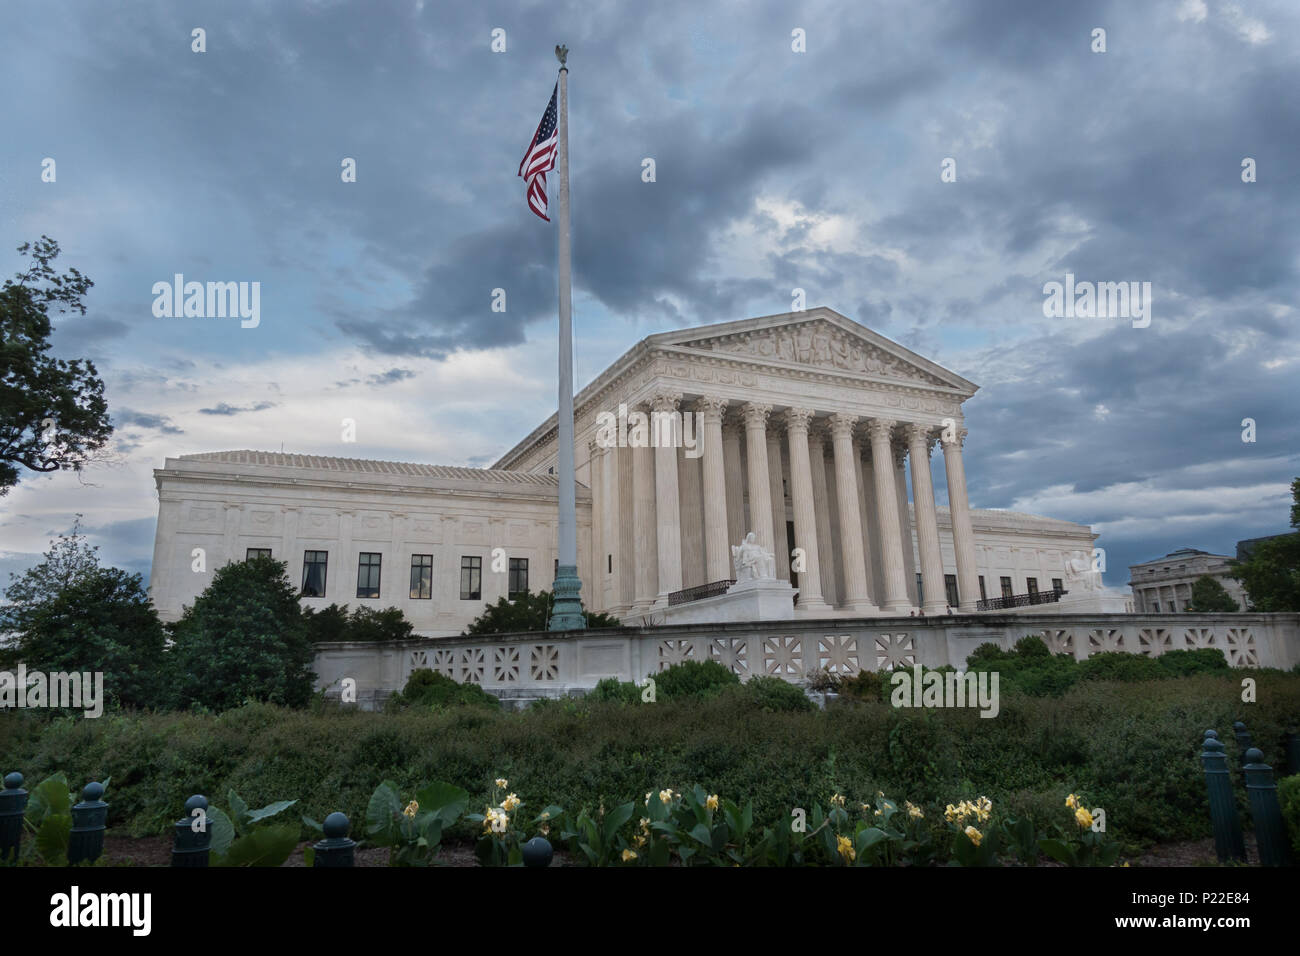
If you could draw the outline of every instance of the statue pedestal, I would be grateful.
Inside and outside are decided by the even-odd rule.
[[[663,624],[739,622],[769,620],[790,620],[794,618],[794,598],[797,590],[785,581],[774,579],[752,579],[731,586],[726,593],[684,604],[666,607],[656,612],[656,616],[661,616]]]

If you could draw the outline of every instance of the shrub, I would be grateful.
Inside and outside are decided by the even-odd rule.
[[[414,625],[406,619],[402,611],[395,607],[378,610],[368,607],[357,607],[349,614],[347,607],[335,603],[318,611],[312,608],[304,608],[302,612],[308,638],[313,643],[344,641],[369,642],[404,640],[411,638],[414,631]]]
[[[797,712],[814,710],[815,706],[799,687],[778,677],[760,676],[753,677],[743,685],[743,693],[765,712]]]
[[[806,682],[809,689],[816,692],[837,692],[841,679],[840,675],[828,671],[824,668],[818,668],[807,673]]]
[[[216,571],[210,584],[174,627],[175,643],[171,653],[171,670],[182,708],[197,704],[217,711],[238,706],[247,700],[262,700],[292,706],[305,706],[313,692],[313,648],[307,639],[297,593],[287,579],[285,563],[266,556],[249,560],[229,563]]]
[[[987,642],[978,646],[967,658],[967,669],[972,670],[976,669],[976,665],[998,662],[1008,659],[1012,656],[1011,652],[1004,651],[998,644]]]
[[[439,709],[460,706],[475,706],[493,710],[500,710],[499,699],[472,683],[460,684],[451,678],[427,668],[414,669],[400,695],[400,703],[409,706],[424,706]]]
[[[1293,860],[1300,860],[1300,774],[1279,779],[1277,792],[1283,819],[1291,845]]]
[[[1080,680],[1113,680],[1131,682],[1158,679],[1164,675],[1164,671],[1156,659],[1141,655],[1123,652],[1104,652],[1092,655],[1084,661],[1078,663],[1079,676]]]
[[[1201,673],[1228,672],[1231,668],[1221,651],[1211,648],[1202,648],[1193,650],[1175,650],[1166,652],[1156,659],[1161,669],[1169,676],[1175,677]]]
[[[877,672],[864,669],[849,677],[842,677],[839,681],[837,690],[841,696],[855,699],[879,702],[887,699],[888,682]]]
[[[1026,635],[1017,641],[1014,647],[1014,654],[1023,659],[1049,658],[1053,655],[1039,635]]]
[[[739,678],[720,662],[710,661],[686,661],[673,665],[653,676],[656,684],[656,698],[670,700],[691,697],[709,697],[717,694],[721,688],[739,683]]]
[[[625,704],[633,704],[640,703],[641,699],[642,689],[634,683],[628,682],[621,682],[616,678],[605,678],[598,682],[594,688],[586,696],[587,700],[595,702],[613,702]]]

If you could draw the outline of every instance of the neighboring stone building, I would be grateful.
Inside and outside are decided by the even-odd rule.
[[[1218,581],[1244,611],[1247,606],[1247,598],[1240,582],[1230,574],[1228,564],[1230,557],[1195,549],[1178,549],[1162,558],[1130,566],[1130,586],[1133,594],[1135,611],[1139,613],[1163,613],[1186,610],[1192,598],[1192,586],[1202,575],[1209,575]]]
[[[863,617],[976,610],[983,599],[1017,598],[1034,610],[1048,603],[1058,612],[1116,610],[1090,564],[1095,536],[1085,525],[1011,512],[970,509],[966,495],[962,404],[977,386],[827,308],[650,335],[601,374],[575,398],[579,570],[586,607],[637,622],[734,578],[730,548],[750,532],[776,557],[777,577],[799,588],[796,617]],[[400,607],[423,635],[456,635],[489,603],[518,590],[550,588],[556,553],[556,422],[554,415],[488,470],[243,451],[170,457],[156,475],[160,505],[151,594],[164,619],[174,619],[210,581],[213,568],[261,550],[286,561],[307,602]],[[950,508],[936,505],[929,459],[937,444],[943,457]],[[636,439],[637,412],[651,422],[650,441]],[[206,571],[193,571],[195,548],[204,548]]]

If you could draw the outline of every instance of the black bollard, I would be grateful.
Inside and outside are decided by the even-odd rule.
[[[1280,809],[1272,768],[1263,762],[1263,754],[1257,747],[1247,750],[1245,770],[1247,782],[1246,786],[1253,819],[1260,863],[1265,866],[1281,866],[1286,864],[1288,855],[1287,840]]]
[[[17,771],[4,776],[4,790],[0,794],[0,859],[18,858],[23,832],[23,819],[29,796],[28,790],[22,789],[23,775]]]
[[[345,814],[336,811],[327,816],[322,825],[325,837],[314,845],[314,856],[313,867],[354,867],[354,851],[357,843],[348,837],[350,823]]]
[[[193,795],[184,803],[187,816],[176,822],[174,829],[174,842],[171,865],[175,867],[194,868],[205,868],[209,866],[211,833],[206,811],[209,805],[207,799],[201,795]]]
[[[71,808],[72,825],[70,835],[67,858],[70,865],[82,862],[94,863],[102,853],[108,804],[101,799],[105,790],[101,783],[91,781],[83,790],[83,800]]]
[[[1206,730],[1201,757],[1204,765],[1217,856],[1222,863],[1231,860],[1245,861],[1244,840],[1239,819],[1223,744],[1218,740],[1216,731]]]

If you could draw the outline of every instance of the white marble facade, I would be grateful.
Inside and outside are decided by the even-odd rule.
[[[1079,611],[1089,610],[1069,569],[1090,558],[1095,537],[1086,525],[1022,514],[970,508],[966,493],[962,404],[978,386],[826,308],[657,334],[635,345],[575,398],[580,574],[586,606],[637,622],[665,608],[674,592],[735,577],[731,549],[749,533],[776,557],[776,577],[798,587],[797,617],[861,617],[974,611],[980,598],[1068,587]],[[151,593],[164,619],[172,618],[205,587],[213,569],[257,546],[288,562],[292,581],[301,582],[306,551],[328,552],[326,594],[303,602],[401,607],[424,636],[455,634],[509,588],[509,569],[492,570],[492,556],[527,560],[530,589],[550,588],[555,557],[556,421],[554,414],[488,470],[253,452],[223,452],[170,458],[156,474],[160,508]],[[608,416],[640,410],[674,423],[676,442],[609,441]],[[359,597],[359,561],[380,554],[379,597]],[[462,599],[460,567],[465,556],[482,561],[480,599]],[[429,597],[412,597],[411,564],[419,556],[433,565]],[[950,506],[938,506],[930,456],[940,456],[935,466]],[[207,555],[206,572],[193,571],[192,551],[201,546]],[[689,423],[668,416],[691,412]]]

